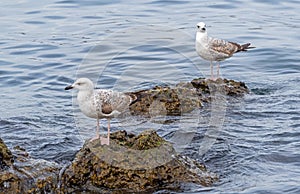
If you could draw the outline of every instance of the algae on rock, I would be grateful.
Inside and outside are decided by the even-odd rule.
[[[100,145],[100,141],[87,142],[81,150],[77,154],[73,163],[67,168],[62,177],[63,186],[62,188],[64,192],[73,192],[81,190],[81,189],[95,191],[98,189],[105,189],[123,191],[140,192],[154,189],[168,188],[178,185],[183,182],[191,182],[203,185],[208,186],[217,180],[217,176],[215,174],[208,172],[204,166],[189,158],[178,155],[170,143],[159,137],[154,130],[150,130],[143,132],[137,136],[128,134],[124,131],[119,131],[111,134],[112,143],[108,146],[104,145]],[[194,169],[188,169],[192,165]]]
[[[1,138],[0,139],[0,170],[12,166],[13,162],[13,156],[11,152]]]
[[[5,151],[11,154],[8,154],[10,163],[6,168],[0,171],[0,189],[2,192],[18,194],[19,193],[34,193],[55,192],[57,184],[57,175],[59,171],[59,165],[54,162],[50,162],[45,160],[39,159],[32,159],[29,155],[23,148],[17,146],[11,151]],[[6,147],[0,138],[1,148]],[[3,149],[0,153],[2,154]],[[12,162],[12,157],[14,159]]]
[[[220,78],[216,80],[209,80],[202,78],[193,79],[191,82],[182,82],[173,87],[165,86],[157,86],[151,89],[143,90],[134,92],[130,92],[129,94],[137,96],[137,100],[130,106],[130,110],[133,115],[143,115],[147,116],[158,115],[182,115],[180,114],[191,112],[195,109],[201,108],[204,105],[202,104],[210,102],[211,93],[217,90],[221,92],[224,96],[241,96],[249,91],[245,83],[232,80],[222,79]]]

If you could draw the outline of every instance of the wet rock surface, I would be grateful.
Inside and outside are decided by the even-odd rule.
[[[162,189],[169,189],[171,190],[179,188],[181,183],[195,183],[205,186],[209,186],[219,179],[216,175],[208,171],[204,165],[187,157],[177,154],[171,144],[162,138],[153,130],[147,130],[136,136],[125,131],[119,131],[111,134],[111,145],[100,145],[100,141],[96,140],[91,142],[87,141],[84,145],[78,152],[70,165],[63,167],[56,163],[38,159],[32,159],[24,149],[17,147],[13,149],[13,153],[15,160],[13,164],[5,170],[1,171],[0,176],[0,188],[1,192],[16,193],[79,193],[83,192],[106,193],[117,193],[150,192]]]
[[[157,86],[153,88],[148,90],[144,90],[131,93],[137,96],[138,100],[130,106],[131,113],[135,115],[144,115],[148,116],[155,115],[179,115],[185,112],[190,112],[196,108],[200,108],[202,106],[202,102],[197,92],[193,86],[189,83],[183,83],[176,86],[176,87],[172,88],[168,86]]]
[[[249,93],[249,89],[248,88],[244,82],[240,82],[232,80],[224,79],[218,78],[220,79],[214,80],[209,80],[202,78],[192,79],[191,83],[200,93],[205,94],[209,94],[213,93],[217,87],[220,92],[221,90],[223,94],[229,96],[242,96],[245,94]]]
[[[234,97],[242,96],[247,93],[249,93],[249,90],[245,84],[245,83],[232,80],[224,79],[210,80],[203,78],[198,78],[188,82],[182,82],[178,84],[174,87],[164,86],[157,86],[151,89],[134,92],[129,93],[136,96],[137,96],[137,100],[130,106],[130,110],[133,115],[143,115],[147,116],[156,115],[179,115],[190,112],[197,108],[201,108],[202,105],[211,101],[211,95],[217,93],[226,96],[236,96]]]
[[[189,158],[178,155],[170,143],[158,136],[154,130],[149,130],[143,132],[137,136],[121,131],[111,134],[112,143],[108,146],[104,145],[100,145],[100,141],[87,142],[76,156],[72,165],[67,168],[62,177],[63,188],[63,192],[72,192],[85,190],[92,191],[98,191],[108,189],[114,192],[142,192],[157,189],[174,187],[183,182],[192,182],[206,186],[210,185],[217,180],[217,176],[207,171],[205,166]]]
[[[0,139],[0,170],[2,170],[8,167],[12,166],[13,162],[13,156],[11,152],[7,147],[1,138]]]
[[[13,194],[22,193],[36,193],[51,192],[55,191],[57,180],[57,175],[59,171],[59,165],[54,162],[50,162],[45,160],[39,159],[32,159],[26,151],[22,148],[17,146],[12,150],[14,161],[10,166],[0,172],[0,191],[4,193],[15,193]]]

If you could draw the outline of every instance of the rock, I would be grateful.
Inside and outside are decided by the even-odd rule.
[[[137,96],[137,100],[130,106],[130,110],[133,115],[142,115],[146,116],[159,115],[179,115],[193,111],[194,109],[202,107],[203,103],[211,102],[210,101],[212,93],[213,95],[216,91],[226,96],[240,96],[250,92],[245,84],[245,83],[232,80],[222,79],[220,78],[214,81],[203,78],[198,78],[186,83],[182,82],[178,84],[172,88],[168,86],[157,86],[151,89],[134,92],[131,92],[128,94]]]
[[[12,153],[8,148],[1,138],[0,139],[0,189],[1,193],[8,193],[11,191],[15,191],[15,193],[16,193],[20,192],[19,185],[20,179],[15,173],[10,171],[10,170],[12,167],[14,162]]]
[[[73,162],[62,175],[62,192],[67,193],[82,191],[117,191],[121,193],[126,192],[144,192],[155,189],[175,187],[184,182],[191,182],[207,186],[210,185],[218,179],[213,173],[209,173],[203,165],[186,157],[183,157],[177,154],[171,144],[158,136],[154,130],[150,130],[143,132],[137,136],[122,131],[116,132],[111,134],[111,146],[101,145],[99,141],[87,142],[77,154]]]
[[[158,86],[152,89],[139,91],[137,92],[132,92],[132,94],[136,95],[138,100],[130,106],[131,112],[135,115],[139,115],[143,114],[144,116],[159,115],[179,115],[184,112],[189,112],[193,110],[197,107],[202,107],[201,101],[198,97],[196,90],[190,87],[185,87],[177,86],[174,88]]]
[[[11,152],[1,138],[0,139],[0,170],[6,169],[7,168],[11,166],[12,166],[13,162],[13,156]]]
[[[55,191],[57,186],[58,180],[58,174],[60,169],[59,165],[54,162],[50,162],[45,160],[39,159],[32,159],[27,152],[22,147],[16,146],[12,152],[15,159],[13,164],[6,169],[0,173],[0,191],[5,192],[17,194],[18,193],[49,193]]]
[[[198,79],[193,79],[191,82],[192,85],[199,90],[200,90],[200,93],[205,94],[211,94],[217,86],[218,90],[223,92],[225,94],[223,95],[234,96],[241,96],[245,94],[249,93],[249,89],[247,87],[244,82],[238,82],[233,80],[223,79],[220,78],[214,81],[215,80],[209,80],[202,78],[196,78]]]

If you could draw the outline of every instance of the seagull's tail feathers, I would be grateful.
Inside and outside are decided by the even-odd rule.
[[[239,50],[238,48],[238,52],[241,51],[247,51],[249,49],[256,48],[251,46],[250,47],[251,43],[245,43],[247,44],[240,45]]]
[[[138,101],[138,96],[134,94],[131,93],[129,96],[131,97],[131,100],[129,106],[130,106],[136,102]]]
[[[130,101],[129,106],[130,106],[135,103],[141,99],[141,98],[140,94],[139,96],[137,92],[126,92],[128,93],[124,93],[129,96],[130,96]]]

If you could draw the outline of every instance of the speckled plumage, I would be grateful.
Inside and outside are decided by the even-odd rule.
[[[129,110],[129,106],[135,99],[131,96],[124,93],[119,92],[111,90],[103,89],[95,89],[92,81],[87,78],[80,78],[75,81],[72,85],[65,88],[65,90],[73,89],[74,88],[78,90],[77,100],[79,105],[80,110],[88,117],[95,118],[97,119],[97,133],[96,137],[91,140],[99,139],[99,119],[104,118],[108,119],[108,138],[101,138],[101,143],[105,144],[109,144],[110,118],[115,117]]]
[[[99,90],[94,90],[93,99],[94,97],[94,106],[96,107],[96,111],[99,118],[113,117],[116,116],[122,112],[129,108],[129,105],[133,100],[130,96],[120,92],[118,92],[111,90],[97,89]]]
[[[197,24],[198,31],[197,29],[195,46],[198,54],[202,58],[211,62],[211,76],[213,79],[213,68],[212,61],[218,61],[218,62],[230,57],[235,53],[242,51],[247,51],[247,49],[253,48],[255,47],[250,47],[250,43],[245,44],[241,45],[237,43],[231,42],[228,41],[215,38],[209,37],[206,30],[206,26],[205,23],[201,22]],[[219,64],[218,66],[218,77],[219,75]]]

